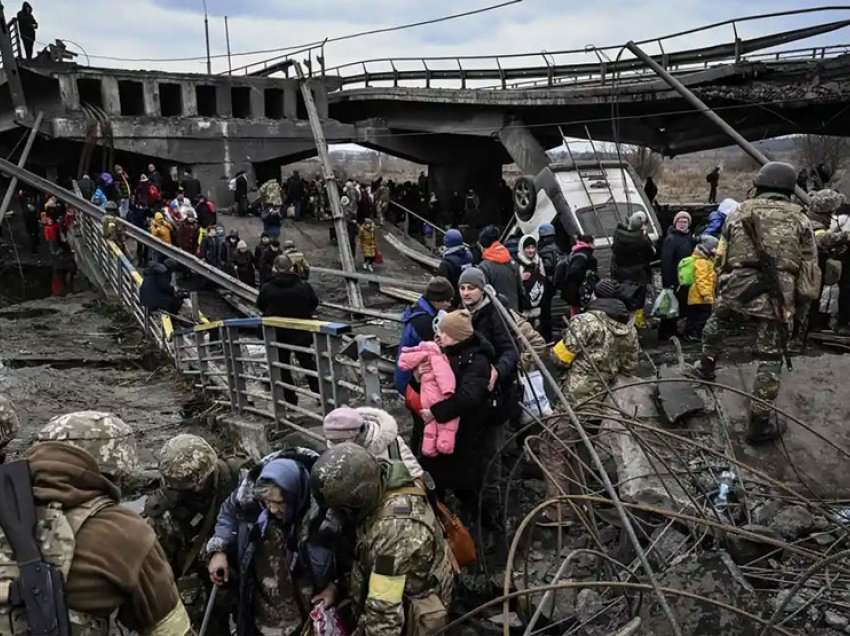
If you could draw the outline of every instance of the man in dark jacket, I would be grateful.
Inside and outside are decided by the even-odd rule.
[[[571,315],[578,314],[589,300],[587,290],[592,288],[598,278],[597,271],[597,263],[594,253],[594,238],[589,235],[578,235],[569,255],[560,260],[556,269],[553,285],[561,293],[563,300],[571,306]]]
[[[294,220],[301,220],[304,198],[304,185],[298,171],[296,169],[286,182],[286,188],[287,204],[294,206]]]
[[[694,242],[691,230],[691,215],[685,211],[679,211],[674,217],[672,226],[668,230],[662,245],[661,260],[662,285],[666,289],[675,290],[681,313],[687,306],[688,287],[678,285],[678,265],[681,260],[692,255],[694,247]],[[668,339],[676,334],[677,319],[661,319],[658,336],[660,342]]]
[[[716,203],[717,199],[717,193],[720,175],[720,166],[715,166],[713,170],[706,176],[706,181],[709,185],[710,189],[708,201],[710,203]]]
[[[459,303],[458,286],[458,280],[462,271],[466,268],[472,265],[472,255],[468,248],[464,245],[463,237],[460,231],[456,229],[451,229],[445,234],[443,242],[445,248],[442,259],[435,275],[448,279],[455,291],[455,306]]]
[[[90,202],[95,191],[95,183],[87,173],[77,181],[82,197]]]
[[[174,314],[178,313],[182,305],[182,300],[170,283],[174,264],[170,259],[164,263],[155,262],[145,273],[143,282],[139,290],[139,299],[141,304],[150,312],[161,310]]]
[[[179,184],[183,191],[185,197],[187,197],[193,206],[196,204],[201,194],[201,185],[199,180],[194,177],[190,167],[185,167],[182,178]]]
[[[651,282],[651,263],[655,257],[655,250],[646,232],[647,216],[643,211],[637,211],[630,216],[626,222],[618,225],[614,234],[612,246],[611,277],[626,287],[631,287],[636,291],[627,294],[629,298],[630,310],[642,311],[645,302],[647,285]],[[642,324],[642,316],[638,324]]]
[[[271,280],[262,286],[257,299],[257,306],[264,317],[269,316],[302,319],[311,319],[319,303],[313,287],[292,270],[292,263],[286,255],[280,255],[274,261]],[[277,331],[277,342],[302,347],[311,347],[314,341],[310,332],[282,328]],[[316,370],[315,357],[309,353],[277,348],[278,362],[291,366],[291,354],[294,353],[303,369]],[[284,397],[288,403],[298,405],[298,394],[290,388],[284,388]],[[281,372],[282,380],[285,384],[294,385],[293,379],[289,368],[282,368]],[[307,380],[311,391],[318,394],[319,388],[318,378],[308,376]]]
[[[33,11],[29,2],[23,2],[22,8],[17,14],[17,22],[19,34],[24,47],[25,56],[27,60],[32,59],[33,48],[35,41],[35,32],[38,27],[38,24],[33,15]]]
[[[447,310],[451,307],[454,296],[454,289],[449,281],[441,276],[436,276],[429,281],[423,294],[414,305],[407,308],[402,317],[403,328],[399,345],[399,354],[404,347],[413,347],[424,341],[430,341],[434,339],[433,321],[440,310]],[[394,376],[394,383],[399,393],[404,396],[412,378],[412,372],[404,371],[397,367]]]
[[[487,284],[483,271],[479,268],[469,267],[462,273],[459,281],[461,300],[464,306],[472,315],[474,329],[492,345],[495,351],[495,359],[492,368],[488,387],[499,406],[516,409],[516,387],[517,367],[519,359],[517,348],[513,340],[510,328],[504,321],[483,290]],[[500,418],[503,422],[510,414],[500,409]]]
[[[517,267],[513,261],[509,252],[498,240],[499,236],[499,230],[496,226],[490,225],[481,230],[478,241],[482,249],[482,259],[477,267],[484,273],[487,283],[491,284],[498,294],[506,299],[508,307],[515,311],[521,311],[520,300],[523,295],[522,284]]]

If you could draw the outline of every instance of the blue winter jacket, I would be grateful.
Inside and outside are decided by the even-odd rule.
[[[719,209],[710,213],[708,222],[702,234],[708,234],[712,236],[719,237],[726,220],[726,215],[724,214]]]
[[[237,566],[239,595],[237,627],[238,636],[257,636],[254,618],[254,602],[255,588],[254,561],[258,545],[262,538],[267,516],[252,494],[254,485],[260,477],[274,481],[284,492],[288,503],[286,524],[288,537],[288,547],[291,554],[290,571],[293,580],[306,581],[318,593],[336,578],[336,549],[342,533],[339,521],[316,504],[310,493],[309,472],[318,456],[315,452],[302,448],[290,448],[266,456],[247,476],[236,490],[223,502],[219,512],[213,536],[207,544],[207,553],[225,552],[231,564]]]
[[[403,347],[413,347],[426,340],[433,340],[434,336],[432,322],[438,311],[423,296],[416,303],[406,309],[402,317],[403,329],[398,349],[399,355]],[[412,371],[402,371],[397,364],[394,376],[394,382],[397,390],[403,397],[412,376]]]

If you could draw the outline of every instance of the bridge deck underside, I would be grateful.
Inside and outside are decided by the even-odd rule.
[[[404,87],[368,88],[330,94],[330,115],[343,122],[364,123],[406,136],[408,145],[416,145],[416,132],[425,136],[459,134],[489,138],[495,134],[511,119],[521,119],[547,148],[560,144],[559,124],[569,136],[587,137],[586,127],[595,139],[649,146],[670,155],[728,145],[729,140],[703,116],[657,79],[633,84],[523,90],[459,90]],[[751,63],[710,69],[685,76],[682,81],[746,137],[755,139],[800,133],[850,135],[850,55],[818,63],[802,63],[775,68],[768,65]]]

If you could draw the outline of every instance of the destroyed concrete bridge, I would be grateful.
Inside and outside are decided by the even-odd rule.
[[[649,146],[668,155],[727,145],[728,139],[637,59],[618,55],[616,47],[520,55],[464,58],[405,58],[372,60],[313,70],[308,80],[329,142],[354,142],[428,165],[433,188],[440,196],[478,184],[486,208],[489,186],[501,176],[501,165],[514,160],[524,172],[536,173],[549,162],[542,149],[560,144],[561,134]],[[52,141],[48,149],[37,142],[29,163],[52,178],[78,176],[81,144],[107,147],[132,168],[151,160],[192,166],[212,198],[227,200],[226,180],[241,169],[252,171],[259,181],[279,174],[280,166],[316,153],[297,80],[287,76],[293,63],[291,55],[238,69],[233,75],[205,75],[93,68],[42,56],[31,62],[16,61],[10,51],[0,77],[0,142],[10,149],[18,139],[17,127],[31,125],[37,110],[45,114],[41,132]],[[786,49],[777,47],[846,29],[850,20],[839,20],[751,39],[734,38],[730,43],[662,54],[655,58],[750,140],[795,133],[848,134],[847,118],[842,116],[850,102],[850,44]],[[593,63],[558,63],[558,58],[580,53],[597,57]],[[718,26],[714,25],[647,41],[662,48],[667,40]]]

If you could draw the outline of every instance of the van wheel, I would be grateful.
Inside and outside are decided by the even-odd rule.
[[[518,178],[514,185],[513,194],[515,207],[517,216],[523,221],[529,221],[533,215],[536,206],[537,192],[534,180],[526,175]]]

